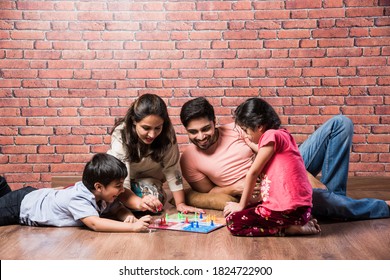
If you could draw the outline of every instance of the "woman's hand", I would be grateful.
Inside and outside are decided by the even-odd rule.
[[[158,200],[158,198],[152,195],[147,195],[143,197],[142,196],[141,201],[139,207],[141,211],[146,211],[146,210],[157,213],[158,212],[162,211],[163,207],[162,203]]]

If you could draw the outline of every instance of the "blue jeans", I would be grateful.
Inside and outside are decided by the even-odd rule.
[[[19,224],[20,211],[21,203],[24,197],[29,193],[37,189],[36,188],[30,187],[24,187],[24,188],[13,191],[8,192],[0,197],[0,226],[16,224]]]
[[[388,218],[390,215],[390,209],[386,202],[382,200],[369,198],[360,199],[356,199],[346,196],[349,160],[353,134],[353,124],[350,119],[342,115],[338,115],[329,120],[311,135],[299,148],[308,172],[315,176],[321,172],[321,181],[328,189],[313,189],[313,210],[312,212],[314,216],[351,220],[379,218]]]

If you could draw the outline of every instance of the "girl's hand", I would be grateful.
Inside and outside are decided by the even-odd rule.
[[[162,211],[163,207],[162,203],[158,200],[158,198],[152,195],[147,195],[143,197],[142,196],[141,202],[139,206],[140,210],[143,211],[149,210],[149,211],[157,213],[157,212]]]
[[[244,138],[245,143],[251,148],[254,153],[257,153],[258,151],[258,145],[254,143],[246,136]]]
[[[235,212],[238,212],[243,210],[244,208],[239,203],[233,202],[227,202],[226,206],[225,206],[223,211],[224,217],[226,217]]]
[[[189,206],[184,203],[180,203],[180,204],[176,206],[176,207],[179,212],[186,213],[192,212],[201,213],[205,213],[205,211],[203,209],[197,208],[190,206]]]

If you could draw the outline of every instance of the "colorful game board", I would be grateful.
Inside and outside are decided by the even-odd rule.
[[[225,218],[216,218],[215,215],[199,214],[186,214],[178,213],[176,214],[166,215],[159,218],[149,225],[149,228],[154,229],[160,229],[182,231],[189,232],[204,233],[208,233],[219,228],[223,227],[225,224]]]

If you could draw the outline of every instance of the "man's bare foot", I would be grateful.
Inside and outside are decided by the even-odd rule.
[[[309,222],[302,226],[298,226],[298,225],[291,226],[285,229],[285,234],[288,235],[312,235],[317,234],[321,232],[321,229],[316,219],[310,219]]]
[[[390,200],[386,200],[388,201],[385,201],[390,208]]]

